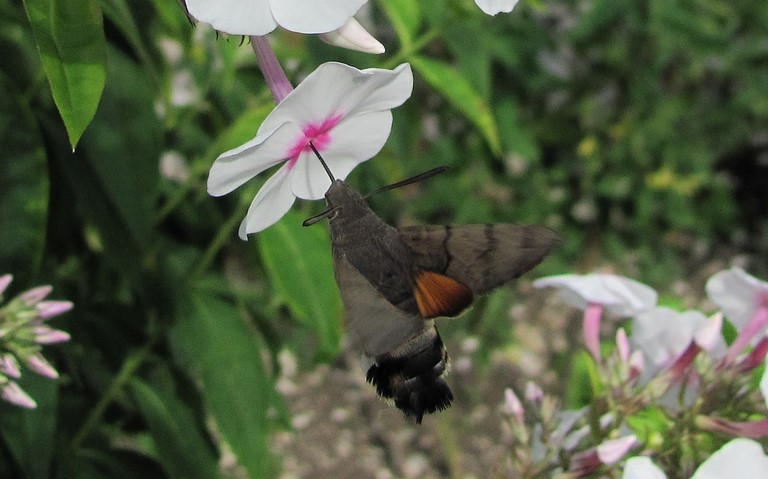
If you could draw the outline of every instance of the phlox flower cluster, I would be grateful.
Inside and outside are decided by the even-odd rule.
[[[768,457],[765,452],[768,436],[768,375],[765,371],[768,348],[768,284],[735,267],[713,275],[706,284],[707,296],[720,310],[709,317],[697,310],[679,311],[657,305],[657,294],[650,287],[624,277],[608,274],[566,275],[543,278],[533,284],[537,287],[556,287],[563,302],[583,310],[583,338],[588,355],[591,401],[579,410],[562,410],[559,401],[529,382],[522,402],[510,388],[506,391],[502,408],[506,439],[510,446],[509,468],[514,477],[593,477],[714,479],[724,477],[755,479],[768,477]],[[600,347],[601,324],[606,317],[630,318],[629,333],[618,327],[612,348]],[[729,345],[722,333],[725,320],[737,331]]]
[[[38,375],[54,379],[59,377],[58,371],[41,355],[43,345],[54,344],[69,341],[69,333],[49,327],[47,321],[72,309],[73,305],[70,301],[54,301],[45,299],[53,289],[49,286],[40,286],[22,293],[0,308],[0,398],[9,403],[28,409],[37,408],[37,403],[16,382],[21,376],[21,364]],[[7,274],[0,277],[0,303],[3,298],[3,294],[12,280],[12,276]]]

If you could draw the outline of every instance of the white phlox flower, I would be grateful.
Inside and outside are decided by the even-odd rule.
[[[185,0],[189,13],[197,20],[209,24],[219,31],[237,35],[265,35],[274,30],[278,25],[288,30],[300,33],[313,34],[330,32],[342,26],[365,4],[367,0],[217,0]]]
[[[208,192],[214,196],[221,196],[232,191],[260,173],[273,166],[284,163],[272,177],[268,179],[254,199],[239,229],[240,238],[246,239],[247,234],[260,231],[275,223],[288,211],[296,198],[315,200],[322,198],[330,185],[330,180],[309,145],[310,140],[323,157],[336,179],[344,179],[354,167],[376,155],[384,145],[390,133],[392,121],[391,109],[403,103],[412,94],[413,78],[409,64],[402,64],[393,70],[375,69],[360,70],[344,64],[332,62],[321,65],[281,101],[260,126],[255,137],[246,143],[219,156],[211,167],[208,180]]]
[[[609,312],[617,316],[623,317],[632,316],[648,309],[656,305],[657,293],[648,286],[625,277],[611,274],[596,274],[580,275],[570,274],[546,277],[537,280],[533,283],[534,287],[553,287],[558,288],[558,293],[563,301],[571,306],[584,310],[590,304],[600,304]]]
[[[512,11],[517,4],[519,0],[475,0],[476,3],[484,13],[491,15],[495,15],[499,13],[508,13]]]
[[[650,360],[656,367],[663,367],[668,365],[678,357],[695,339],[697,332],[706,330],[710,321],[705,315],[697,311],[692,310],[680,312],[664,307],[656,307],[634,316],[631,341],[634,347],[642,351],[646,358]],[[716,344],[711,345],[711,353],[715,356],[725,352],[725,342],[719,334],[716,339]]]

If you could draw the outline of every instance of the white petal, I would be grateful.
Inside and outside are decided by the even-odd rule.
[[[728,270],[721,271],[710,277],[706,284],[706,291],[708,296],[722,311],[730,322],[739,329],[743,328],[754,314],[758,297],[761,292],[768,292],[768,284],[748,274],[739,268],[735,267]]]
[[[356,13],[367,0],[270,0],[271,11],[276,21],[285,29],[300,33],[325,33],[337,29]]]
[[[291,192],[290,170],[284,165],[270,178],[264,184],[252,202],[239,230],[240,239],[247,240],[247,234],[256,233],[274,224],[288,211],[296,199]]]
[[[350,18],[346,23],[336,30],[320,35],[321,40],[329,44],[352,50],[368,53],[377,54],[381,54],[385,52],[385,47],[360,25],[354,18]]]
[[[634,316],[632,327],[632,345],[643,351],[647,359],[658,367],[666,366],[679,356],[693,341],[695,333],[707,325],[707,317],[700,312],[691,310],[682,313],[665,307],[657,307]]]
[[[404,63],[392,70],[372,68],[361,71],[363,79],[359,80],[354,91],[344,97],[342,107],[343,111],[348,111],[350,115],[373,111],[388,110],[399,106],[410,97],[413,89],[413,74],[409,64]]]
[[[197,20],[212,25],[216,30],[237,35],[265,35],[275,29],[277,24],[270,10],[269,0],[186,0],[189,13]]]
[[[489,15],[495,15],[499,13],[506,13],[511,12],[518,2],[518,0],[475,0],[476,4],[480,7],[483,12]]]
[[[651,459],[645,456],[638,456],[627,459],[622,479],[666,479],[667,477],[664,472],[651,461]]]
[[[620,276],[608,274],[591,274],[587,275],[561,275],[542,278],[534,282],[534,287],[554,287],[559,288],[559,294],[565,303],[583,310],[588,303],[602,304],[610,312],[619,316],[630,316],[655,306],[657,299],[657,294],[653,289],[639,282]]]
[[[730,477],[742,479],[765,479],[768,475],[768,459],[761,445],[754,440],[743,438],[736,438],[725,444],[700,466],[694,474],[691,479],[720,479]]]
[[[386,142],[392,125],[392,116],[388,110],[352,117],[338,125],[333,129],[329,147],[320,152],[336,179],[345,179],[350,172],[359,164],[373,157],[379,152]],[[293,192],[297,197],[305,199],[322,199],[330,184],[330,179],[313,152],[303,153],[292,172]]]
[[[280,125],[277,129],[266,135],[260,133],[253,139],[246,143],[219,156],[214,162],[210,170],[208,180],[208,192],[213,196],[220,196],[230,192],[263,171],[285,160],[291,147],[304,136],[296,123],[287,122]]]
[[[270,130],[288,121],[301,121],[303,125],[318,124],[334,117],[345,119],[357,113],[390,109],[400,105],[411,95],[413,79],[409,64],[398,66],[395,70],[371,69],[361,71],[351,66],[335,62],[328,62],[321,65],[294,89],[265,120],[260,129]]]

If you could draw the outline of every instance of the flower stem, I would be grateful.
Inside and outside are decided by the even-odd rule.
[[[252,47],[257,55],[262,72],[273,96],[275,102],[279,104],[293,89],[291,84],[275,55],[273,50],[266,36],[251,36]]]
[[[71,445],[71,451],[77,451],[83,441],[90,433],[100,420],[104,412],[109,405],[117,396],[123,388],[130,380],[143,363],[157,340],[152,337],[142,348],[134,353],[126,359],[121,370],[110,385],[106,392],[99,400],[73,438]]]

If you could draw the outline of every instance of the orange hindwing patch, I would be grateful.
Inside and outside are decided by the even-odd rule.
[[[470,288],[462,283],[451,278],[437,273],[426,271],[422,271],[416,274],[416,284],[414,288],[414,294],[420,314],[426,319],[442,316],[456,316],[466,309],[473,300],[473,294]]]

